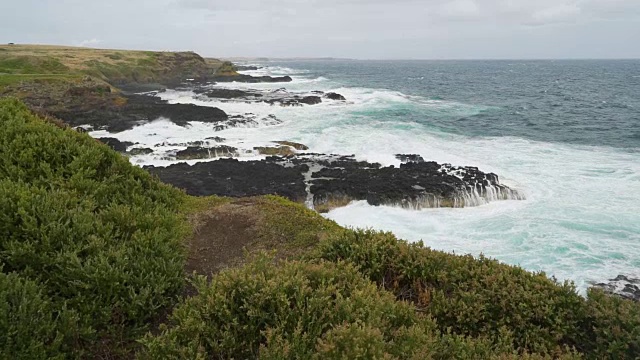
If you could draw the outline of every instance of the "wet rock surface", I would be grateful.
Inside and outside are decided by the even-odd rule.
[[[598,288],[611,295],[620,297],[640,302],[640,278],[634,278],[623,275],[620,275],[614,279],[610,279],[608,283],[602,283],[594,284],[594,288]]]
[[[142,155],[147,155],[153,153],[153,149],[149,148],[134,148],[129,151],[129,154],[133,156]]]
[[[424,158],[421,156],[417,154],[396,154],[395,157],[399,160],[404,163],[414,162],[415,163],[421,163],[425,162]]]
[[[454,167],[448,164],[438,164],[434,162],[412,162],[403,164],[399,167],[383,167],[379,164],[359,161],[350,156],[315,154],[293,154],[288,156],[273,156],[261,161],[249,161],[245,162],[222,160],[196,164],[193,169],[186,164],[175,164],[168,167],[152,167],[148,169],[163,181],[184,189],[190,194],[232,196],[249,196],[261,194],[278,194],[296,201],[305,199],[319,209],[330,210],[336,204],[345,205],[354,200],[365,200],[372,205],[389,205],[417,209],[428,207],[455,207],[476,206],[493,200],[524,199],[521,194],[499,183],[497,175],[483,172],[474,167]],[[296,191],[283,191],[290,186]],[[241,181],[237,187],[234,181]],[[226,182],[227,186],[218,185]]]
[[[188,149],[178,151],[176,154],[176,159],[180,160],[201,159],[207,159],[219,157],[223,157],[237,155],[237,148],[229,146],[223,145],[211,147],[194,146],[190,146],[186,148]]]
[[[304,145],[304,144],[288,141],[274,141],[274,143],[282,145],[291,147],[297,150],[302,150],[304,151],[309,150],[308,146]]]
[[[324,97],[332,100],[343,101],[347,100],[346,99],[345,97],[337,93],[332,92],[330,92],[326,94],[325,93]]]
[[[127,148],[130,146],[135,145],[131,142],[124,142],[119,140],[115,138],[108,137],[104,137],[95,139],[110,147],[114,150],[120,152],[126,152]]]
[[[191,91],[205,97],[225,101],[230,101],[250,103],[266,103],[271,105],[290,106],[314,105],[322,103],[322,97],[317,92],[303,93],[296,93],[290,92],[283,88],[274,90],[261,90],[251,89],[245,90],[218,88],[196,88]]]
[[[234,89],[214,88],[206,90],[202,89],[198,89],[194,90],[195,93],[204,95],[211,98],[226,99],[251,98],[252,97],[262,97],[263,95],[257,92],[253,92],[249,91]]]
[[[279,195],[297,201],[303,201],[306,197],[304,178],[302,173],[307,170],[299,166],[291,167],[284,167],[273,162],[261,161],[242,162],[235,159],[221,159],[216,161],[198,163],[191,166],[185,163],[175,164],[168,167],[144,167],[150,172],[158,176],[164,182],[169,183],[179,188],[185,189],[188,194],[197,196],[218,195],[237,197],[253,196],[271,194]]]
[[[155,120],[162,117],[167,118],[180,126],[184,126],[191,122],[221,123],[227,121],[230,117],[223,111],[214,107],[203,107],[190,104],[170,104],[156,97],[145,95],[127,95],[125,104],[119,106],[115,105],[108,107],[88,109],[81,107],[68,106],[64,109],[52,113],[55,117],[60,118],[72,126],[89,125],[95,129],[103,129],[113,133],[128,130],[139,124]]]
[[[229,117],[228,120],[220,122],[215,125],[213,129],[215,131],[221,131],[229,128],[242,127],[257,127],[262,125],[267,126],[277,125],[282,123],[282,121],[272,114],[262,117],[252,113],[247,113],[240,115],[234,115]]]

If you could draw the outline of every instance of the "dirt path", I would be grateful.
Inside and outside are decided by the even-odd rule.
[[[196,230],[194,235],[189,244],[189,253],[185,271],[189,274],[194,273],[209,276],[218,272],[223,269],[237,265],[242,262],[244,255],[244,249],[257,240],[257,226],[261,218],[260,214],[254,202],[250,199],[244,199],[230,203],[218,206],[198,215],[195,220]]]

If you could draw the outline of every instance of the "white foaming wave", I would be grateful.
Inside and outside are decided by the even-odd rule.
[[[297,107],[284,107],[262,103],[250,103],[212,99],[196,95],[190,91],[179,91],[169,90],[158,95],[171,103],[188,103],[197,105],[218,107],[231,115],[238,114],[252,113],[262,118],[272,114],[284,122],[281,125],[257,129],[224,129],[224,134],[231,133],[239,137],[244,137],[249,142],[279,139],[294,139],[310,146],[312,151],[324,153],[336,153],[355,154],[365,160],[379,162],[385,165],[400,165],[393,153],[413,153],[416,149],[401,138],[395,138],[394,134],[405,136],[403,132],[396,131],[394,122],[373,120],[365,113],[377,110],[383,110],[395,106],[416,106],[416,100],[422,100],[417,106],[425,106],[445,112],[452,111],[461,115],[478,112],[474,107],[437,100],[421,99],[390,90],[347,87],[336,87],[323,90],[340,93],[347,98],[347,102],[324,99],[321,104]],[[370,144],[371,129],[381,129],[380,147],[374,151],[367,149]],[[403,126],[416,133],[425,132],[424,125],[407,121]],[[394,144],[405,144],[400,149],[391,151],[389,144],[384,144],[384,140],[389,140]],[[461,165],[470,165],[454,159],[450,163]],[[360,142],[354,140],[362,137],[362,146],[352,146]],[[349,133],[349,137],[344,136],[345,130]]]
[[[636,200],[640,189],[640,152],[626,152],[612,148],[580,146],[540,142],[513,137],[474,138],[438,132],[424,124],[413,122],[398,123],[375,114],[375,111],[399,107],[420,107],[460,115],[477,113],[486,107],[415,97],[389,90],[349,87],[328,80],[319,82],[276,84],[222,84],[223,87],[241,86],[266,89],[285,87],[291,91],[334,91],[347,97],[346,103],[326,100],[315,106],[286,107],[228,102],[206,99],[194,99],[194,93],[169,91],[159,95],[168,101],[219,107],[231,115],[251,112],[259,117],[274,114],[284,123],[280,125],[255,128],[232,128],[210,134],[208,128],[197,125],[184,129],[172,128],[164,132],[147,128],[146,134],[114,135],[122,140],[136,141],[152,134],[189,139],[196,141],[208,136],[220,136],[227,139],[225,144],[247,149],[276,140],[289,140],[307,144],[312,152],[354,154],[358,159],[379,162],[385,165],[400,165],[395,153],[416,153],[429,160],[452,164],[478,166],[482,171],[498,173],[501,183],[522,191],[527,201],[500,201],[473,208],[408,210],[390,207],[373,207],[361,202],[330,212],[327,216],[346,226],[370,227],[392,231],[400,237],[412,241],[423,239],[427,245],[441,250],[486,255],[533,270],[544,270],[560,279],[572,279],[582,291],[593,281],[598,282],[623,274],[629,274],[640,266],[640,254],[635,250],[640,243],[640,203]],[[152,157],[132,157],[133,163],[165,165],[171,163]],[[251,153],[243,159],[260,158]]]
[[[640,155],[608,148],[554,144],[507,137],[495,138],[470,138],[410,130],[400,131],[392,128],[368,129],[356,126],[348,130],[330,130],[317,141],[333,142],[340,132],[348,133],[351,140],[341,142],[340,146],[360,154],[360,158],[392,162],[391,157],[382,153],[408,152],[421,154],[425,159],[456,164],[478,166],[482,171],[499,173],[502,182],[523,192],[527,197],[527,201],[501,201],[475,208],[455,209],[429,209],[418,211],[409,211],[397,208],[369,206],[365,203],[358,203],[333,211],[327,216],[346,226],[371,227],[396,233],[399,237],[414,241],[422,239],[427,245],[441,250],[478,255],[482,253],[509,263],[520,265],[530,270],[543,270],[561,279],[570,279],[575,281],[580,290],[584,291],[589,284],[632,272],[640,265],[640,255],[635,249],[640,243],[640,205],[635,195],[640,193],[640,182],[628,180],[640,176]]]
[[[256,70],[250,70],[240,71],[241,74],[249,75],[254,76],[283,76],[287,75],[291,76],[296,75],[308,74],[310,72],[307,70],[301,70],[278,66],[266,66],[258,64],[252,64],[249,66],[255,66],[260,67]]]
[[[272,89],[286,88],[291,91],[308,91],[321,89],[326,86],[322,85],[323,82],[329,82],[328,78],[322,77],[311,78],[299,76],[292,76],[292,82],[275,82],[271,83],[267,82],[261,83],[254,83],[234,82],[222,83],[215,85],[215,87],[233,89],[261,89],[265,90]]]
[[[241,134],[256,128],[244,127],[233,128],[235,135],[228,132],[215,130],[216,124],[197,122],[193,122],[186,126],[180,126],[165,118],[161,118],[154,121],[146,123],[125,131],[114,134],[104,130],[93,131],[89,133],[93,138],[108,137],[114,137],[121,141],[135,143],[126,150],[137,148],[149,148],[155,151],[151,154],[131,156],[131,162],[137,165],[167,166],[179,162],[186,162],[190,164],[212,160],[213,159],[176,160],[174,155],[177,151],[186,149],[191,142],[202,141],[208,142],[205,147],[213,147],[223,145],[230,146],[238,149],[236,154],[232,156],[221,156],[217,158],[225,158],[232,157],[244,161],[265,159],[264,155],[258,154],[253,147],[266,146],[277,146],[272,140],[253,139],[249,143]],[[225,138],[221,142],[208,138],[218,137]]]

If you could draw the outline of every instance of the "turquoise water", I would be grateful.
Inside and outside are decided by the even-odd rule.
[[[291,91],[335,91],[347,97],[346,103],[327,101],[314,106],[284,107],[204,99],[189,91],[168,91],[158,95],[174,103],[191,103],[203,106],[216,106],[231,114],[255,113],[258,119],[273,114],[283,122],[277,125],[265,123],[253,128],[233,128],[214,133],[206,123],[184,128],[167,121],[157,121],[113,136],[154,148],[153,144],[202,140],[208,136],[222,136],[227,144],[242,149],[241,154],[250,154],[252,149],[275,140],[289,140],[304,143],[314,152],[356,155],[359,159],[397,165],[396,153],[417,153],[426,159],[458,165],[470,165],[499,175],[502,182],[526,194],[526,201],[497,201],[482,206],[459,209],[427,209],[418,211],[387,207],[372,207],[361,201],[330,212],[327,216],[343,225],[388,230],[409,241],[423,240],[429,247],[462,254],[484,254],[508,263],[573,281],[583,292],[591,282],[599,282],[621,274],[640,277],[640,112],[640,61],[300,61],[281,63],[263,63],[266,68],[248,73],[259,75],[292,75],[293,82],[285,84],[218,84],[224,87],[274,89],[284,86]],[[164,165],[168,163],[162,153],[131,158],[134,163]]]
[[[308,77],[322,77],[339,81],[352,87],[387,89],[411,96],[416,104],[385,109],[378,115],[399,122],[416,122],[445,131],[468,136],[513,136],[548,142],[558,142],[633,148],[640,146],[640,60],[598,61],[566,61],[318,61],[277,63],[281,66],[306,69]],[[432,100],[443,100],[460,103],[453,113],[443,109],[423,109],[413,106]]]
[[[281,116],[290,123],[279,132],[307,144],[315,151],[353,153],[359,158],[393,164],[393,153],[417,153],[428,159],[460,165],[473,165],[500,175],[502,180],[525,193],[528,200],[498,202],[475,208],[412,211],[386,207],[373,207],[361,202],[332,212],[327,216],[344,225],[390,230],[402,238],[413,241],[422,240],[430,247],[458,253],[484,254],[532,270],[542,270],[561,279],[572,279],[582,291],[593,281],[600,281],[622,274],[638,275],[640,271],[640,115],[640,61],[413,61],[399,62],[302,61],[281,63],[267,63],[266,73],[291,73],[296,78],[291,88],[301,90],[337,90],[353,102],[343,107],[319,109],[307,108]]]

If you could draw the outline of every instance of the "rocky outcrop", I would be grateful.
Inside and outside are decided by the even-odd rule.
[[[103,129],[113,133],[128,130],[139,124],[163,117],[168,119],[181,126],[185,126],[191,122],[222,123],[227,121],[230,117],[223,111],[214,107],[203,107],[190,104],[170,104],[156,97],[143,95],[127,95],[125,104],[113,104],[96,108],[88,108],[81,104],[69,104],[64,109],[51,111],[52,115],[63,120],[72,126],[89,125],[95,129]],[[77,101],[82,101],[82,98],[77,98]]]
[[[275,115],[271,114],[265,117],[259,117],[258,115],[251,113],[245,113],[247,114],[230,116],[228,120],[217,123],[214,127],[213,131],[221,131],[229,128],[242,127],[250,128],[254,127],[263,126],[269,126],[281,124],[282,120],[278,119]]]
[[[640,302],[640,278],[634,278],[628,277],[624,275],[620,275],[614,279],[610,279],[608,283],[599,283],[594,285],[595,288],[598,288],[611,295],[620,297]]]
[[[198,163],[192,166],[182,163],[163,168],[157,167],[144,167],[150,172],[160,177],[163,182],[171,184],[179,188],[185,189],[188,194],[198,196],[205,196],[213,194],[236,197],[240,197],[275,194],[297,201],[304,201],[306,197],[304,177],[302,174],[309,169],[299,166],[286,168],[273,162],[260,161],[242,162],[235,159],[222,159],[215,161]]]
[[[291,154],[285,157],[274,156],[262,161],[234,162],[226,161],[221,165],[216,161],[198,165],[198,171],[186,172],[184,177],[179,178],[176,174],[176,164],[165,168],[153,168],[153,173],[158,175],[161,180],[185,189],[188,193],[196,193],[204,195],[245,196],[270,193],[272,189],[280,189],[278,194],[282,194],[282,189],[291,184],[297,184],[301,176],[304,180],[304,198],[318,210],[327,211],[336,206],[343,206],[354,200],[365,200],[373,206],[385,205],[416,209],[431,207],[463,207],[480,205],[491,201],[512,199],[516,200],[525,199],[519,192],[499,183],[497,175],[483,172],[474,167],[455,167],[448,164],[438,164],[434,162],[412,162],[403,164],[399,167],[383,167],[379,164],[359,161],[349,156],[314,154]],[[221,187],[211,187],[205,184],[224,181],[222,173],[217,170],[221,166],[228,171],[234,171],[240,175],[244,169],[251,169],[251,173],[247,173],[240,188],[235,188],[233,184],[228,184],[234,191],[228,191]],[[296,191],[294,200],[300,200],[302,194]],[[271,179],[280,183],[267,183],[263,179]],[[248,187],[253,190],[243,193],[239,190]],[[281,174],[276,177],[267,171],[271,171]],[[187,179],[191,176],[198,176],[198,179]],[[186,169],[180,164],[180,171]]]
[[[234,99],[247,98],[262,97],[263,95],[257,92],[253,92],[235,89],[213,88],[215,89],[201,90],[196,89],[194,92],[201,93],[210,98],[225,99]]]
[[[308,146],[299,143],[288,141],[274,141],[274,143],[291,147],[297,150],[302,150],[304,151],[309,150]]]
[[[103,138],[99,138],[95,139],[97,140],[108,146],[114,150],[122,153],[126,152],[127,148],[130,146],[135,145],[131,142],[123,142],[115,138],[109,137],[104,137]]]
[[[396,154],[395,157],[399,160],[404,163],[414,162],[415,163],[420,163],[425,162],[424,158],[421,156],[417,154]]]
[[[332,100],[341,101],[346,101],[346,98],[338,93],[330,92],[326,94],[325,93],[324,97]]]
[[[229,146],[223,145],[212,147],[191,146],[184,150],[178,151],[176,154],[176,159],[181,160],[204,159],[209,159],[218,157],[222,157],[233,156],[237,155],[237,148]]]
[[[315,95],[291,93],[285,89],[280,89],[267,91],[250,89],[250,90],[227,89],[221,88],[197,88],[193,90],[196,94],[210,98],[219,99],[223,101],[239,101],[247,103],[267,103],[271,105],[290,106],[315,105],[322,102],[322,97]]]
[[[278,147],[254,147],[253,149],[262,155],[275,156],[290,156],[296,153],[288,146],[280,146]]]
[[[447,164],[441,165],[435,162],[406,163],[398,167],[370,167],[343,162],[341,167],[328,166],[312,174],[313,181],[310,189],[314,199],[314,204],[322,204],[336,198],[348,198],[356,200],[365,200],[372,205],[389,205],[415,209],[435,207],[463,207],[480,205],[490,201],[522,198],[519,193],[499,183],[497,175],[484,173],[473,167],[453,167]]]
[[[133,148],[128,152],[131,156],[146,155],[150,154],[154,152],[153,149],[147,148]]]
[[[322,99],[318,96],[305,96],[299,100],[299,103],[301,103],[309,105],[313,105],[318,104],[322,102]]]

